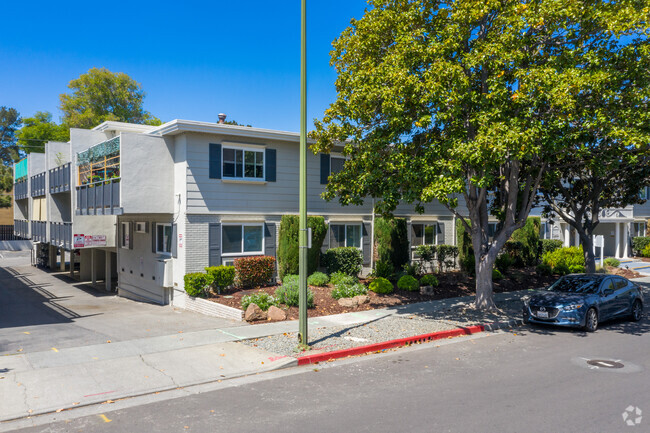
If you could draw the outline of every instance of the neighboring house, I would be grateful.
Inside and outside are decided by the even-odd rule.
[[[275,256],[281,215],[298,213],[299,134],[288,132],[193,121],[175,120],[157,127],[107,121],[92,130],[72,129],[70,143],[47,143],[45,154],[32,154],[16,165],[16,232],[38,242],[36,250],[48,249],[50,267],[62,266],[69,256],[71,273],[78,279],[104,285],[109,290],[115,288],[121,296],[163,304],[184,305],[183,275],[202,270],[208,266],[233,263],[236,258],[263,254]],[[322,250],[339,246],[358,247],[363,253],[364,272],[369,272],[372,261],[373,214],[371,200],[364,206],[341,206],[336,201],[326,202],[320,196],[331,172],[341,170],[344,159],[338,154],[308,154],[308,214],[324,216],[330,227]],[[452,215],[439,203],[426,204],[424,215],[415,214],[412,206],[400,206],[394,214],[408,220],[411,246],[428,243],[455,243],[455,225]]]

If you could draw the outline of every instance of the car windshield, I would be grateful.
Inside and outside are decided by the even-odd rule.
[[[574,293],[597,293],[598,287],[601,280],[592,277],[584,276],[572,276],[570,277],[563,277],[551,286],[549,287],[549,291]]]

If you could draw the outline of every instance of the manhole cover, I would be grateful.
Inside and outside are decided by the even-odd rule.
[[[587,360],[587,364],[600,368],[607,368],[616,369],[623,368],[624,364],[621,363],[616,361],[608,360],[601,360],[596,359],[592,360]]]

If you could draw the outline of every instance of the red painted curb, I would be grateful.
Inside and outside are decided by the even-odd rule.
[[[298,357],[298,365],[306,365],[351,356],[380,351],[391,348],[399,347],[418,342],[432,341],[440,339],[465,335],[469,335],[485,331],[483,325],[475,325],[468,327],[442,331],[399,339],[341,350],[302,356]]]

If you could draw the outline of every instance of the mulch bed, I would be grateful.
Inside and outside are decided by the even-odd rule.
[[[309,286],[314,294],[315,307],[308,311],[309,317],[316,317],[381,308],[391,306],[402,305],[426,301],[471,295],[475,295],[475,278],[459,270],[438,275],[439,285],[435,290],[435,295],[422,295],[418,292],[410,292],[397,289],[391,294],[379,294],[369,291],[370,302],[353,308],[342,307],[331,295],[332,286],[320,287]],[[503,280],[493,282],[494,292],[498,293],[529,289],[535,289],[550,285],[557,277],[538,276],[534,267],[527,268],[512,270]],[[235,308],[241,309],[241,300],[243,296],[262,291],[272,295],[279,286],[275,285],[255,289],[234,291],[209,298],[208,300]],[[298,307],[292,307],[280,306],[287,312],[287,320],[293,320],[298,319]]]

